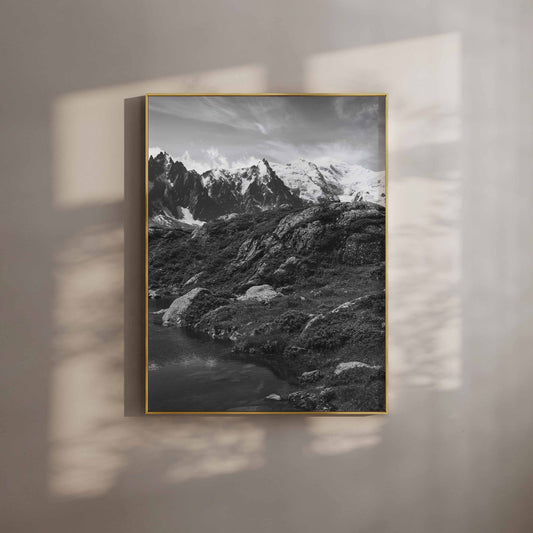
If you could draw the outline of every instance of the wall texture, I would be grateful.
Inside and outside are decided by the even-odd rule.
[[[526,0],[377,1],[209,1],[126,0],[75,2],[64,0],[29,2],[3,0],[0,24],[2,141],[1,276],[1,527],[5,532],[286,532],[528,532],[533,530],[533,420],[530,413],[533,333],[533,212],[533,155],[532,57],[533,4]],[[389,320],[390,414],[385,417],[146,417],[141,415],[143,322],[142,275],[142,93],[160,91],[389,92]]]

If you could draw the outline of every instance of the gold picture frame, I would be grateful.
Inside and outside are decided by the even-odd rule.
[[[388,222],[389,191],[388,186],[389,177],[388,140],[389,119],[388,114],[388,93],[219,93],[208,92],[204,93],[145,93],[145,215],[145,247],[144,258],[145,280],[144,284],[145,300],[145,322],[144,326],[145,350],[144,378],[145,382],[145,415],[223,415],[227,416],[260,415],[341,416],[383,415],[389,414],[389,329],[388,292],[389,286],[388,271],[389,249]],[[149,286],[148,266],[149,262],[148,248],[149,244],[149,196],[148,173],[149,151],[149,98],[154,97],[296,97],[304,97],[383,97],[385,102],[385,277],[384,281],[385,297],[385,409],[381,411],[155,411],[149,409],[149,330],[149,296],[148,292]]]

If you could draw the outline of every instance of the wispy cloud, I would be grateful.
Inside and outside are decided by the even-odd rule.
[[[355,101],[353,98],[337,97],[333,99],[333,107],[339,119],[346,122],[355,128],[360,127],[371,127],[382,123],[384,116],[382,99],[374,97],[368,97],[358,97]]]
[[[301,157],[312,160],[335,157],[347,163],[358,163],[376,170],[383,170],[385,163],[384,128],[385,124],[384,101],[383,97],[278,97],[274,96],[256,97],[150,97],[149,106],[150,119],[149,126],[150,145],[160,147],[177,158],[182,158],[188,153],[191,167],[199,171],[214,167],[234,168],[237,164],[264,157],[274,162],[285,163]]]
[[[260,157],[251,156],[247,158],[230,160],[224,156],[214,147],[211,147],[200,151],[199,157],[192,157],[188,150],[180,154],[167,152],[171,156],[174,161],[179,161],[184,164],[188,170],[196,170],[199,174],[216,168],[232,170],[251,166],[259,161]],[[159,147],[151,147],[148,154],[155,156],[164,150]]]
[[[170,115],[178,119],[184,119],[222,125],[231,128],[258,131],[264,135],[271,130],[282,126],[283,119],[287,116],[284,112],[284,101],[280,99],[269,102],[259,101],[254,97],[225,97],[223,106],[220,97],[152,97],[150,101],[150,112],[159,113]]]

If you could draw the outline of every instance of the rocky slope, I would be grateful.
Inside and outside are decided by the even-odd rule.
[[[231,339],[234,343],[233,356],[265,365],[300,389],[287,400],[298,410],[382,411],[385,403],[385,296],[384,292],[385,222],[384,207],[368,202],[343,203],[331,202],[304,208],[287,207],[212,221],[193,229],[150,227],[149,267],[150,293],[151,297],[170,296],[176,299],[166,313],[153,317],[169,325],[184,326],[218,339]]]

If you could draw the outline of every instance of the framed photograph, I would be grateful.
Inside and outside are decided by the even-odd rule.
[[[387,412],[387,298],[386,294],[387,186],[387,98],[385,94],[147,94],[146,107],[146,413],[366,414]]]

